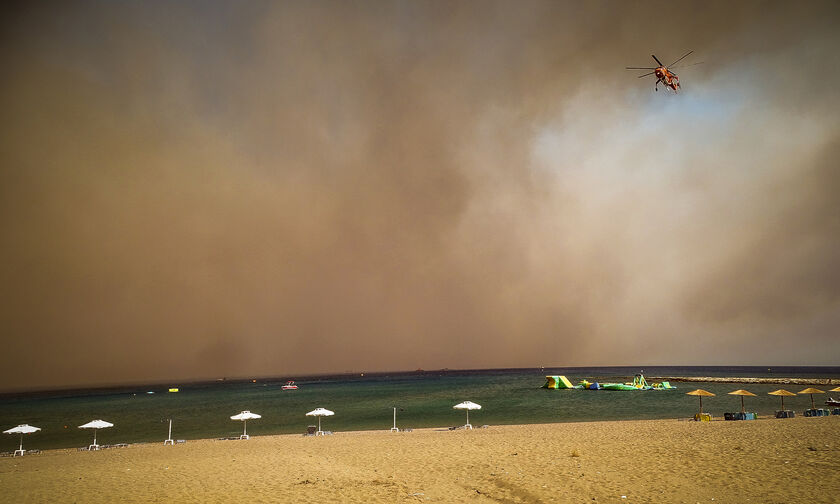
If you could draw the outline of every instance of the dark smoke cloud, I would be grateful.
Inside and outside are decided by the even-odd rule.
[[[749,3],[399,2],[177,3],[133,2],[27,3],[5,7],[1,36],[0,127],[0,321],[4,335],[0,374],[4,389],[227,376],[287,375],[330,371],[605,364],[837,364],[840,306],[838,68],[837,3]],[[647,64],[651,52],[671,61],[690,48],[704,64],[682,70],[682,94],[653,93],[651,79],[638,79],[623,66]]]

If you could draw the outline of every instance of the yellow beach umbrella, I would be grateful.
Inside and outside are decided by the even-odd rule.
[[[700,401],[700,411],[698,412],[702,413],[703,412],[702,407],[702,397],[705,396],[715,396],[715,394],[702,389],[696,389],[696,390],[686,393],[686,395],[689,395],[698,396]]]
[[[784,389],[781,389],[767,393],[770,395],[780,396],[781,400],[781,409],[784,410],[784,397],[787,396],[796,396],[796,394],[788,391]]]
[[[829,390],[831,392],[840,392],[840,386],[834,388]]]
[[[741,389],[728,393],[728,395],[737,395],[741,396],[741,412],[743,413],[745,412],[744,401],[743,396],[751,396],[755,397],[757,395],[748,391]]]
[[[813,397],[813,394],[817,393],[821,394],[825,392],[815,388],[807,388],[797,393],[800,394],[809,394],[811,398],[812,405],[812,409],[815,409],[815,405]]]

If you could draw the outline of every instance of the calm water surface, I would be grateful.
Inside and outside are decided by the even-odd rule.
[[[451,407],[467,399],[482,405],[482,410],[469,413],[472,425],[490,425],[689,417],[696,411],[699,399],[684,394],[699,386],[718,395],[703,400],[704,410],[716,415],[740,409],[740,398],[726,393],[744,387],[759,396],[745,398],[748,411],[770,416],[779,405],[779,399],[766,393],[781,387],[777,385],[698,383],[677,383],[677,391],[598,391],[541,389],[546,374],[565,374],[574,384],[584,378],[597,381],[628,381],[640,368],[562,368],[431,372],[299,379],[297,391],[281,391],[282,379],[250,381],[180,384],[180,393],[168,393],[165,386],[134,387],[109,390],[46,393],[0,397],[0,429],[4,430],[24,422],[44,429],[25,438],[25,448],[45,449],[87,446],[93,433],[76,427],[98,417],[116,425],[99,433],[99,444],[150,442],[161,442],[167,435],[166,419],[173,418],[173,438],[186,439],[227,437],[242,434],[242,425],[228,417],[246,409],[264,417],[247,423],[249,435],[300,433],[316,421],[304,413],[321,406],[334,411],[336,416],[323,419],[323,429],[335,431],[389,429],[392,424],[393,406],[397,406],[398,427],[444,427],[464,424],[465,413]],[[645,367],[646,376],[751,376],[840,378],[840,367],[802,368],[701,367]],[[799,411],[811,405],[808,395],[786,398],[785,407]],[[0,452],[16,449],[19,437],[7,435],[0,438]],[[795,392],[806,387],[793,385],[782,387]],[[821,404],[830,394],[815,397]]]

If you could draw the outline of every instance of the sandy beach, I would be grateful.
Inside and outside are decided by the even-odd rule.
[[[840,487],[840,417],[698,423],[682,420],[660,420],[497,426],[471,431],[423,430],[401,433],[376,431],[339,433],[319,438],[290,435],[255,437],[246,441],[198,440],[175,446],[146,444],[93,452],[54,450],[27,457],[0,459],[0,487],[6,502],[441,502],[614,502],[618,503],[777,502],[838,502]]]

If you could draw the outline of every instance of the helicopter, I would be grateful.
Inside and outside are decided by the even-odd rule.
[[[638,77],[641,78],[650,75],[655,75],[657,79],[655,86],[655,91],[658,91],[658,84],[663,83],[666,87],[670,87],[675,93],[680,86],[679,77],[669,69],[694,52],[691,50],[669,65],[664,65],[655,55],[651,55],[659,66],[655,67],[626,67],[626,69],[639,70],[653,70]],[[695,63],[690,66],[696,65],[701,63]]]

